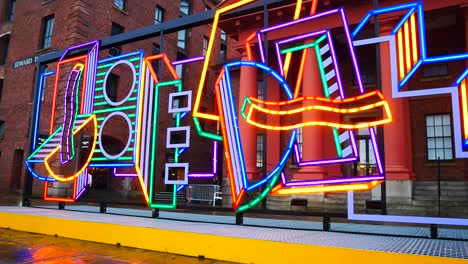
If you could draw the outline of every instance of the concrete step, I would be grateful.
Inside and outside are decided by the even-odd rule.
[[[468,181],[441,181],[441,186],[456,187],[463,187],[468,188]]]
[[[433,192],[437,192],[438,188],[438,186],[437,185],[431,186],[423,185],[425,186],[420,186],[416,185],[415,187],[414,185],[414,191],[418,191]]]
[[[347,198],[339,198],[341,199],[333,198],[324,198],[324,203],[327,204],[347,204]],[[361,200],[355,199],[354,202],[356,204],[365,204],[365,201],[367,200]]]
[[[467,201],[441,201],[441,206],[452,207],[464,208],[468,208],[468,204]]]
[[[411,205],[416,206],[431,206],[438,205],[438,201],[436,200],[413,200],[412,202],[411,200]]]
[[[354,192],[354,195],[355,199],[370,199],[371,197],[371,193],[369,192]],[[347,193],[345,192],[341,192],[339,193],[326,193],[325,196],[327,198],[347,198]]]

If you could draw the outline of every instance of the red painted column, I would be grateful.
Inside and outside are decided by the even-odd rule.
[[[316,56],[313,49],[309,49],[308,52],[304,68],[303,81],[303,90],[302,92],[303,96],[319,96],[324,97],[322,82]],[[302,160],[319,160],[324,159],[324,149],[325,145],[323,141],[325,132],[324,128],[316,126],[303,127],[303,149]],[[304,167],[300,169],[298,173],[294,175],[294,179],[300,180],[301,179],[321,179],[325,177],[326,171],[322,166],[312,166],[310,167]],[[322,120],[321,116],[322,114],[317,111],[305,111],[302,115],[303,120]]]
[[[256,168],[256,139],[257,131],[255,127],[246,123],[244,119],[240,115],[240,111],[237,112],[238,119],[240,135],[242,140],[242,147],[243,147],[245,163],[248,176],[249,179],[256,179],[258,172]],[[242,66],[240,69],[240,78],[238,108],[240,110],[245,98],[250,96],[257,97],[257,70],[255,67],[247,66]],[[247,54],[244,49],[242,52],[242,60],[247,60]]]
[[[266,153],[266,163],[267,173],[272,171],[274,167],[278,164],[280,158],[281,152],[280,131],[267,130],[266,133],[267,144]],[[282,89],[276,79],[270,76],[267,80],[267,101],[276,102],[280,101],[280,89]],[[269,115],[267,121],[268,125],[280,126],[280,120],[279,116]],[[273,107],[269,109],[276,110],[280,110],[280,107]]]
[[[387,180],[414,180],[414,174],[412,171],[412,152],[411,131],[408,98],[392,98],[391,71],[390,63],[385,63],[390,61],[389,46],[388,42],[380,45],[382,88],[384,97],[388,100],[393,119],[391,123],[384,125],[385,170]],[[395,25],[397,20],[393,19],[390,21],[381,21],[381,36],[388,35]]]

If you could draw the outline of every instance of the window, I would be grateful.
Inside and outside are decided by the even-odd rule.
[[[257,80],[257,98],[260,100],[265,100],[265,96],[263,86],[263,80]]]
[[[446,63],[438,64],[440,63],[436,64],[432,64],[424,65],[423,68],[423,77],[426,78],[436,77],[443,76],[447,76],[448,74],[448,64]]]
[[[111,101],[116,102],[117,100],[117,89],[119,82],[120,77],[118,75],[111,73],[110,73],[107,80],[105,89],[106,89],[107,96],[108,96]]]
[[[159,68],[160,60],[153,60],[152,59],[151,64],[155,73],[158,74],[159,72]],[[160,46],[157,44],[153,43],[152,51],[152,55],[155,55],[160,54]]]
[[[209,40],[208,37],[204,36],[203,41],[203,48],[202,52],[203,56],[205,56],[207,52],[208,44]]]
[[[0,52],[1,50],[0,57],[0,65],[4,65],[6,62],[8,58],[8,53],[10,42],[10,35],[3,36],[5,37],[0,38]]]
[[[225,33],[222,29],[221,31],[221,38],[222,42],[225,42],[223,43],[227,42],[227,36],[226,31]]]
[[[111,36],[117,35],[123,33],[124,31],[124,27],[118,24],[113,22],[112,24],[111,31]],[[109,49],[109,54],[112,56],[117,56],[121,54],[121,46],[115,46]]]
[[[181,0],[180,3],[180,9],[181,15],[189,15],[190,11],[190,1],[188,0]]]
[[[363,84],[374,84],[376,83],[375,79],[375,75],[373,71],[368,70],[364,68],[361,68],[361,79]],[[354,73],[352,73],[352,84],[353,86],[357,86],[357,81],[356,77]]]
[[[175,70],[180,79],[183,80],[184,74],[184,69],[183,64],[179,64],[175,66]],[[177,56],[176,59],[177,61],[187,59],[187,56],[184,54],[180,52],[177,52]]]
[[[164,16],[165,10],[161,7],[158,5],[157,4],[155,11],[154,20],[154,24],[158,24],[163,22],[164,20]]]
[[[185,49],[186,47],[186,30],[180,30],[182,31],[178,31],[177,36],[178,37],[177,46],[182,49]]]
[[[53,31],[54,21],[54,16],[52,15],[50,16],[44,17],[42,23],[41,45],[41,49],[46,49],[51,47],[51,43]]]
[[[125,10],[126,4],[126,0],[114,0],[114,6],[121,10]]]
[[[227,45],[223,43],[223,44],[220,45],[220,59],[221,63],[222,63],[226,62],[227,58]]]
[[[262,168],[264,165],[264,140],[265,136],[266,135],[260,134],[258,135],[257,136],[257,140],[256,163],[256,167],[258,168]]]
[[[41,98],[41,102],[43,102],[45,97],[46,81],[46,77],[43,77],[42,80],[42,87]],[[40,74],[42,75],[43,73],[47,72],[47,65],[45,65],[42,69]]]
[[[297,128],[296,140],[296,144],[297,144],[300,156],[302,157],[303,149],[303,129],[301,128]]]
[[[1,103],[2,93],[3,87],[3,83],[4,79],[0,79],[0,101]]]
[[[427,115],[426,118],[427,147],[427,159],[430,161],[437,161],[440,157],[440,160],[453,160],[452,140],[452,136],[451,119],[450,114],[440,114],[438,115]]]
[[[377,166],[374,149],[373,147],[370,133],[369,128],[359,128],[356,133],[357,145],[359,154],[358,159],[354,164],[354,174],[360,176],[365,176],[374,175],[378,173]],[[358,121],[358,125],[363,123],[359,122]]]
[[[41,146],[47,139],[49,136],[49,134],[48,133],[43,131],[39,131],[37,135],[37,147]]]
[[[220,62],[223,63],[226,61],[227,57],[227,34],[223,31],[221,29],[221,36],[220,53]]]
[[[0,138],[1,140],[4,136],[5,128],[5,121],[1,120],[0,121]]]
[[[11,0],[10,5],[9,13],[8,17],[8,21],[12,21],[14,17],[15,8],[16,4],[16,0]]]

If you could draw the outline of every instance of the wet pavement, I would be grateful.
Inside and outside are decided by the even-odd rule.
[[[0,229],[0,264],[21,263],[48,263],[67,264],[76,263],[117,264],[130,263],[185,264],[227,264],[233,262],[227,262],[201,258],[196,258],[160,252],[103,244],[71,239],[24,232],[15,231],[7,229]]]

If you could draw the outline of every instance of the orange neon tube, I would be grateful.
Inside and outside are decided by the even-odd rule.
[[[246,122],[254,126],[265,129],[274,130],[288,130],[308,126],[325,126],[348,129],[362,128],[384,124],[392,121],[392,116],[387,100],[381,100],[379,96],[375,96],[379,93],[372,92],[370,95],[374,95],[373,99],[377,99],[377,101],[372,103],[364,102],[361,106],[348,108],[341,107],[345,100],[338,99],[332,100],[325,98],[330,104],[334,104],[337,106],[328,106],[321,104],[322,99],[318,101],[316,97],[306,98],[297,98],[290,101],[294,101],[307,100],[309,105],[296,108],[284,111],[278,110],[271,110],[264,107],[273,104],[253,98],[249,98],[251,101],[248,108],[248,113],[246,118]],[[288,125],[274,126],[266,124],[264,120],[260,121],[253,120],[254,112],[256,113],[260,112],[266,115],[283,116],[302,113],[308,111],[318,111],[331,112],[341,114],[352,114],[364,112],[373,109],[382,109],[385,116],[380,119],[357,124],[357,125],[352,122],[348,121],[344,123],[338,123],[334,120],[302,120],[302,122],[293,123]],[[278,104],[283,103],[284,106],[289,101],[277,103]],[[361,98],[367,98],[369,97],[366,93],[366,96]]]
[[[397,36],[398,54],[398,64],[400,80],[402,80],[405,76],[404,60],[403,47],[402,33],[401,30],[402,30],[401,28],[398,32]]]

